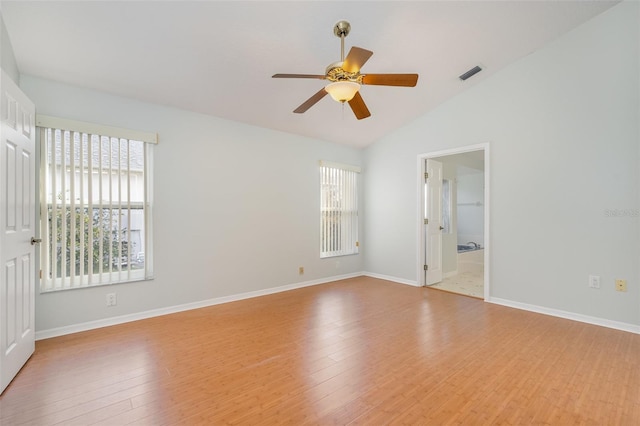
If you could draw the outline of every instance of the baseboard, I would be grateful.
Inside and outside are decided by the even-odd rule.
[[[35,334],[35,339],[40,340],[85,331],[116,325],[139,320],[191,310],[246,299],[298,289],[365,275],[363,272],[353,273],[297,283],[261,290],[237,294],[184,304],[155,309],[142,312],[114,317],[61,327],[38,331]]]
[[[458,270],[454,270],[454,271],[447,272],[443,274],[443,278],[450,278],[448,277],[456,276],[458,274]]]
[[[194,302],[109,318],[35,332],[35,340],[40,340],[125,323],[165,315],[236,301],[322,284],[360,276],[366,276],[390,281],[401,284],[420,287],[416,281],[368,272],[353,273],[297,283],[256,291],[243,293]],[[610,328],[633,333],[640,334],[640,325],[626,323],[610,320],[549,308],[498,298],[488,298],[487,302],[514,308],[543,314]]]
[[[600,326],[638,334],[640,334],[640,325],[621,322],[595,317],[560,310],[503,299],[493,297],[486,300],[488,302],[514,308],[543,314]]]
[[[397,283],[419,287],[420,285],[414,280],[408,280],[391,276],[390,276],[379,274],[368,272],[363,272],[362,275],[374,278],[383,279],[383,280],[392,281]]]

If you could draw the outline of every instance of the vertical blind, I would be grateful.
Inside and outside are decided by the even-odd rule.
[[[69,129],[50,125],[69,124],[66,120],[46,118],[39,120],[41,151],[41,267],[41,291],[51,291],[146,279],[152,275],[151,248],[151,230],[150,143],[123,137],[122,129],[111,130],[97,125],[94,132],[85,123],[71,124]]]
[[[320,162],[321,199],[321,245],[320,254],[321,258],[353,254],[359,253],[358,233],[358,176],[360,169],[356,167],[325,162]]]

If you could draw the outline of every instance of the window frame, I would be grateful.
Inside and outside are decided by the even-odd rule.
[[[327,258],[359,254],[359,176],[361,171],[360,167],[325,161],[320,161],[319,173],[320,201],[320,258]]]
[[[38,206],[40,220],[39,235],[42,240],[39,254],[40,268],[40,293],[94,287],[153,279],[153,228],[152,224],[153,208],[153,163],[152,146],[158,143],[157,134],[77,121],[42,115],[38,115],[35,122],[38,127],[38,154],[40,158],[38,170],[39,188]],[[118,226],[108,223],[113,233],[127,232],[126,240],[118,238],[118,250],[115,254],[120,260],[123,249],[122,243],[126,241],[128,249],[131,242],[133,213],[138,210],[143,210],[142,221],[142,250],[144,261],[140,270],[132,266],[133,255],[128,251],[126,269],[121,260],[113,262],[113,238],[109,239],[109,258],[104,269],[103,259],[99,260],[100,270],[95,272],[88,261],[82,262],[78,273],[72,272],[67,276],[56,277],[50,276],[56,254],[51,252],[49,245],[49,219],[55,214],[56,222],[74,222],[67,238],[74,238],[71,246],[75,257],[75,236],[82,239],[80,254],[88,260],[81,248],[87,248],[86,256],[95,255],[95,248],[84,241],[92,241],[89,230],[95,231],[93,224],[84,225],[84,220],[91,222],[107,211],[111,221],[118,214]],[[60,171],[47,172],[49,156],[47,134],[50,129],[60,130],[64,138],[64,132],[70,132],[70,138],[79,137],[81,164],[75,165],[74,174],[81,173],[80,182],[86,182],[87,188],[93,180],[88,175],[100,175],[98,185],[103,186],[102,174],[106,173],[110,185],[114,178],[120,183],[125,175],[127,200],[122,197],[123,189],[119,187],[117,201],[110,200],[107,205],[104,199],[95,200],[82,191],[78,204],[74,199],[68,206],[63,200],[60,204],[48,202],[47,183],[53,173],[70,173],[71,166],[64,172],[64,162],[59,165]],[[108,170],[97,169],[89,149],[83,154],[83,147],[96,144],[102,156],[106,137],[111,151],[114,140],[118,143],[118,169],[111,168],[111,157]],[[134,143],[142,143],[142,168],[130,168],[132,158],[130,151]],[[143,178],[137,190],[142,192],[142,198],[134,201],[130,195],[132,175]],[[83,229],[72,235],[76,225],[75,213],[63,214],[58,218],[58,211],[79,212]],[[126,144],[127,168],[122,170],[122,143]],[[121,222],[123,215],[127,217],[125,229]],[[100,238],[104,225],[100,219]],[[101,238],[99,253],[103,256]],[[64,261],[56,258],[55,263]],[[70,176],[63,179],[77,179]],[[56,226],[51,226],[53,233]],[[117,263],[117,269],[112,268]],[[52,213],[54,206],[56,213]]]

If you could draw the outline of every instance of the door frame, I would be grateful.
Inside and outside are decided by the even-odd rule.
[[[428,157],[424,162],[426,171],[430,177],[424,179],[424,189],[423,194],[424,200],[423,219],[429,218],[424,227],[425,247],[430,247],[425,252],[425,256],[423,259],[425,265],[429,265],[429,270],[424,270],[425,279],[424,286],[433,285],[442,281],[443,277],[442,269],[443,263],[442,253],[443,237],[442,194],[444,164],[440,161]],[[433,249],[435,245],[436,250]]]
[[[417,206],[417,255],[416,268],[419,286],[426,286],[426,279],[423,267],[426,256],[426,246],[424,216],[423,208],[426,202],[424,198],[424,176],[426,159],[435,159],[452,155],[476,151],[484,151],[484,233],[485,237],[484,246],[484,300],[488,301],[490,297],[490,255],[491,245],[490,222],[490,144],[487,142],[478,144],[456,148],[419,154],[417,158],[418,165],[417,166]]]

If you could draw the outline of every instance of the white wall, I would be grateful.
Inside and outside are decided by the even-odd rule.
[[[367,248],[365,269],[376,274],[392,276],[405,281],[416,281],[417,178],[416,159],[421,154],[486,142],[490,144],[490,235],[485,237],[490,249],[490,297],[629,324],[640,325],[640,292],[639,287],[640,231],[638,215],[607,217],[606,209],[639,209],[639,62],[638,3],[625,1],[540,50],[529,55],[412,123],[369,147],[365,153],[365,166],[368,170],[365,197]],[[601,275],[602,289],[596,290],[587,287],[588,274]],[[614,281],[617,277],[628,279],[628,293],[615,292]]]
[[[158,133],[160,143],[154,148],[154,221],[155,279],[151,281],[36,295],[37,315],[36,330],[40,331],[118,316],[358,272],[362,271],[362,255],[340,257],[339,261],[319,258],[319,198],[318,161],[322,159],[356,165],[361,165],[361,152],[355,149],[170,108],[121,98],[22,75],[21,88],[36,104],[38,113]],[[111,291],[117,291],[118,306],[107,308],[104,297]],[[298,275],[298,266],[305,266],[305,275]]]
[[[0,66],[17,85],[19,81],[19,74],[17,66],[13,48],[1,14],[0,12]]]
[[[456,207],[457,213],[457,244],[463,244],[470,242],[475,242],[484,246],[484,173],[479,172],[460,175],[456,177],[457,201]]]

